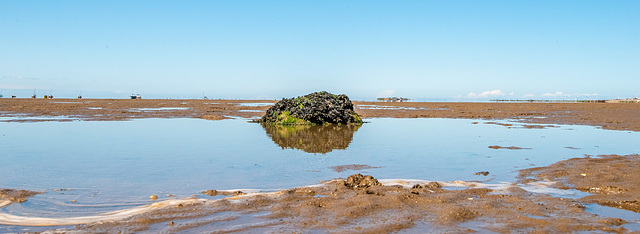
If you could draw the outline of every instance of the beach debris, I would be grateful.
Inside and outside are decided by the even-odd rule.
[[[365,176],[359,173],[358,174],[350,175],[344,183],[345,186],[354,189],[363,189],[382,185],[378,180],[373,177],[369,175]]]
[[[216,190],[205,190],[207,191],[203,191],[200,193],[208,195],[209,196],[214,196],[218,195],[218,191]]]
[[[442,185],[440,183],[433,181],[435,182],[431,182],[424,185],[424,188],[431,189],[438,189],[442,188]]]
[[[488,176],[490,173],[487,171],[480,171],[482,172],[477,172],[473,174],[475,175],[479,175]]]
[[[151,200],[157,200],[158,198],[158,196],[156,195],[152,195],[148,198]]]
[[[525,148],[513,146],[506,147],[495,145],[487,147],[493,149],[501,149],[518,150],[530,150],[533,148]]]
[[[353,108],[353,104],[345,94],[337,95],[323,91],[313,93],[303,96],[288,99],[284,98],[268,109],[263,117],[258,121],[262,123],[289,125],[306,125],[341,124],[361,124],[362,120]]]
[[[208,190],[200,192],[209,196],[215,196],[219,195],[226,196],[232,196],[245,195],[246,193],[239,190],[231,192],[227,191]]]

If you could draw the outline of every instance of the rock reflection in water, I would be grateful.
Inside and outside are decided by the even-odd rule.
[[[273,141],[283,149],[298,149],[308,153],[328,153],[335,149],[346,149],[349,145],[353,137],[354,132],[362,125],[276,125],[262,124],[266,131],[267,135],[271,137]]]

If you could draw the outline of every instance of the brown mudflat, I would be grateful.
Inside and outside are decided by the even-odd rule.
[[[21,203],[27,201],[27,197],[28,198],[35,195],[43,193],[44,192],[30,191],[26,190],[6,189],[0,189],[0,202],[3,201],[7,201],[11,203]]]
[[[606,129],[640,131],[640,104],[634,103],[483,103],[449,102],[440,103],[426,102],[399,102],[395,103],[379,102],[361,102],[355,101],[355,109],[363,118],[454,118],[495,120],[514,119],[525,123],[548,124],[572,124],[598,126]],[[122,120],[140,118],[201,118],[215,120],[223,119],[232,116],[247,118],[257,118],[262,116],[269,106],[243,106],[242,103],[275,103],[275,100],[207,100],[141,99],[137,100],[123,99],[16,99],[2,98],[0,102],[0,116],[13,116],[17,114],[26,114],[26,116],[69,116],[83,120]],[[529,125],[528,128],[540,128],[540,125]],[[168,108],[170,109],[153,110],[157,108]]]
[[[31,117],[54,116],[65,116],[82,120],[120,120],[150,118],[200,118],[212,120],[221,120],[230,116],[248,118],[252,118],[263,115],[269,106],[243,106],[243,103],[274,103],[274,101],[254,100],[192,100],[160,99],[151,100],[139,99],[135,100],[127,99],[5,99],[0,99],[0,116],[21,116]],[[48,121],[46,118],[34,121]],[[65,121],[60,119],[54,119],[54,121]]]
[[[627,231],[621,226],[625,220],[601,217],[585,212],[579,202],[545,195],[534,195],[516,187],[512,187],[506,191],[496,191],[485,188],[470,188],[462,190],[445,190],[437,183],[417,184],[411,187],[395,186],[383,186],[374,177],[355,174],[346,179],[327,182],[323,186],[305,187],[286,190],[273,194],[263,194],[232,197],[215,201],[187,200],[182,204],[134,216],[123,220],[94,223],[76,226],[77,230],[89,232],[120,232],[124,233],[148,230],[156,232],[174,232],[181,231],[198,232],[202,230],[221,232],[302,232],[316,230],[325,233],[386,233],[409,229],[418,232],[519,232],[565,232],[588,231],[621,232]]]
[[[452,102],[439,103],[423,102],[400,102],[392,103],[370,102],[355,102],[357,112],[365,118],[383,117],[404,118],[452,118],[475,119],[515,119],[525,123],[548,124],[568,124],[597,126],[607,129],[640,131],[640,104],[636,103],[486,103]],[[376,105],[396,108],[377,109],[368,107],[358,109],[358,105]],[[536,128],[534,125],[528,128]]]
[[[545,180],[558,181],[555,187],[567,189],[570,188],[594,194],[583,198],[580,201],[591,203],[596,203],[601,205],[624,209],[640,213],[640,173],[640,154],[622,156],[618,155],[603,155],[595,157],[575,158],[559,162],[546,167],[532,168],[520,171],[520,180],[525,183],[533,181],[541,181]]]

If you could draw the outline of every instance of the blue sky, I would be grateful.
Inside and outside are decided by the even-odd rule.
[[[616,98],[640,96],[640,1],[77,1],[54,1],[2,0],[0,4],[0,91],[5,97],[13,93],[23,95],[51,93],[55,96],[72,97],[81,93],[87,97],[127,97],[132,91],[141,93],[146,98],[199,98],[203,93],[212,98],[278,98],[296,96],[320,90],[346,94],[355,99],[371,99],[383,96],[400,96],[423,100],[486,100],[496,98],[574,99],[579,98]]]

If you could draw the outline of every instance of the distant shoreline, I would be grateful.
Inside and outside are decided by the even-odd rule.
[[[589,125],[614,130],[640,131],[640,105],[636,103],[550,102],[400,102],[354,101],[355,109],[363,118],[447,118],[497,120],[513,120],[524,123]],[[148,118],[197,118],[213,120],[236,118],[256,119],[262,117],[267,109],[277,101],[273,100],[183,99],[60,99],[1,98],[0,103],[0,116],[5,118],[4,122],[67,121],[77,120],[90,121],[113,121]],[[66,118],[34,118],[40,116],[63,116]],[[31,117],[28,121],[21,117]]]

